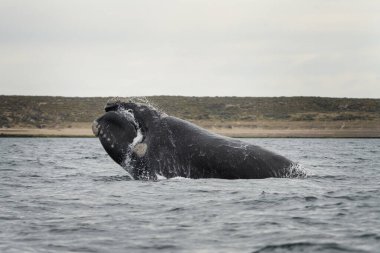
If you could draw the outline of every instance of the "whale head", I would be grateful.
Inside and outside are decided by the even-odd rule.
[[[105,107],[105,114],[94,121],[92,127],[94,135],[98,137],[102,145],[106,151],[114,161],[124,167],[127,156],[132,153],[139,157],[143,157],[147,149],[147,145],[141,143],[145,135],[152,126],[153,121],[159,117],[159,113],[148,106],[130,102],[123,102],[117,101],[115,102],[108,102]]]
[[[119,110],[106,110],[105,114],[97,119],[93,123],[92,128],[94,135],[98,137],[102,145],[106,151],[115,162],[123,166],[127,155],[131,151],[132,145],[134,141],[138,134],[138,126],[133,116],[130,112],[123,110],[117,109]]]

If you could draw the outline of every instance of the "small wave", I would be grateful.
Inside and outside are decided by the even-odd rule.
[[[15,220],[22,220],[22,218],[15,216],[0,216],[0,220],[6,220],[10,221]]]
[[[379,235],[375,233],[366,233],[359,235],[353,237],[360,238],[372,238],[376,240],[380,240],[380,235]]]
[[[75,232],[84,232],[82,233],[89,232],[103,232],[104,230],[96,228],[88,227],[84,227],[85,226],[81,227],[65,228],[53,228],[49,230],[50,233],[54,233],[63,234]]]
[[[319,251],[334,252],[365,252],[360,250],[346,247],[340,245],[335,243],[319,243],[301,242],[297,242],[295,243],[288,243],[275,245],[271,245],[265,246],[262,248],[258,250],[253,252],[254,253],[277,252],[315,252]]]
[[[186,210],[185,208],[181,207],[175,207],[177,208],[173,208],[167,211],[171,212],[178,212]]]
[[[153,250],[151,251],[160,250],[168,250],[172,251],[178,249],[178,247],[174,245],[166,244],[167,245],[163,244],[165,245],[143,245],[137,248],[140,248],[138,249],[149,250]]]
[[[73,177],[81,177],[85,175],[84,173],[78,172],[79,173],[69,174],[65,175],[64,177],[68,178]]]
[[[36,174],[23,174],[18,176],[19,177],[24,177],[31,178],[35,178],[42,177],[40,175]]]
[[[309,180],[310,179],[315,179],[328,180],[332,179],[330,180],[347,180],[348,177],[345,175],[308,175]]]
[[[66,166],[62,165],[54,165],[54,169],[70,170],[77,169],[74,167]]]
[[[96,160],[99,159],[99,156],[85,156],[84,159],[92,160]]]
[[[366,200],[374,197],[375,196],[369,195],[360,196],[358,195],[345,195],[333,196],[325,195],[324,197],[328,198],[337,199],[341,199],[351,201]]]
[[[94,181],[113,182],[116,181],[131,181],[134,179],[132,178],[128,175],[124,175],[122,176],[106,176],[94,179]]]
[[[315,201],[319,198],[312,196],[306,196],[305,199],[307,201]]]

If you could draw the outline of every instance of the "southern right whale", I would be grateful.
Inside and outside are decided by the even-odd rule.
[[[201,178],[246,179],[258,179],[272,177],[295,177],[304,176],[304,172],[296,167],[295,163],[280,155],[263,148],[241,140],[226,137],[215,134],[187,121],[167,115],[147,105],[130,102],[115,101],[106,105],[104,115],[94,121],[92,128],[95,135],[99,137],[101,144],[113,160],[125,168],[135,179],[154,180],[161,176],[168,178],[176,177]]]

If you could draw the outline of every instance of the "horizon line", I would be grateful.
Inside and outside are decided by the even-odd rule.
[[[132,96],[75,96],[53,95],[18,95],[14,94],[10,95],[6,94],[0,94],[0,97],[50,97],[73,98],[133,98],[156,97],[182,97],[205,98],[322,98],[345,99],[380,99],[380,97],[338,97],[330,96],[332,97],[326,96],[304,96],[300,95],[296,96],[221,96],[217,95],[213,96],[206,95],[202,96],[186,95],[154,95]]]

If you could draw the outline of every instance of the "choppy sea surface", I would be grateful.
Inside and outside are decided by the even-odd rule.
[[[0,252],[308,252],[379,252],[380,246],[380,139],[244,139],[281,154],[301,164],[307,171],[309,177],[301,179],[274,178],[257,180],[186,179],[182,178],[166,179],[153,182],[129,180],[125,171],[109,158],[97,139],[65,138],[0,138]]]

